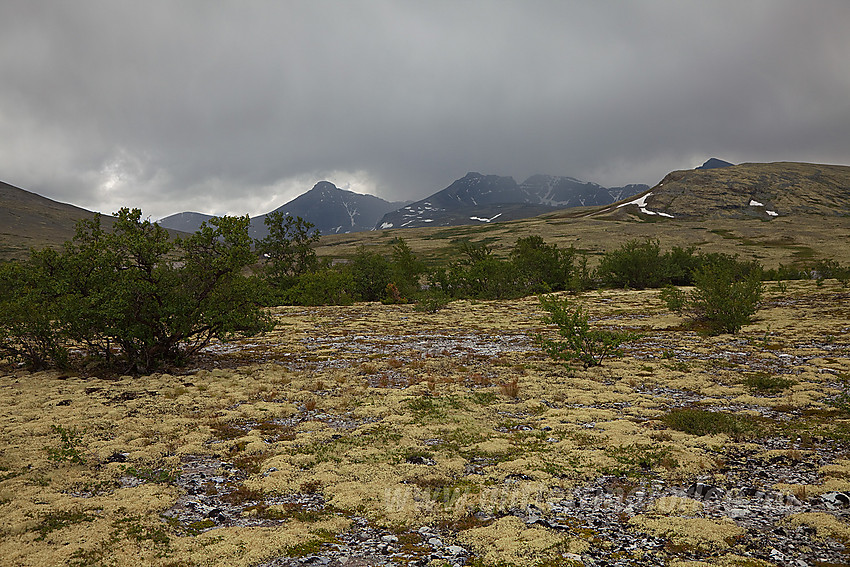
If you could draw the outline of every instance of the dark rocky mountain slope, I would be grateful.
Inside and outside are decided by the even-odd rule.
[[[372,230],[380,218],[386,213],[401,207],[403,203],[389,201],[370,195],[357,193],[337,188],[334,184],[322,180],[310,190],[275,210],[283,212],[288,215],[298,216],[314,224],[321,234],[334,234]],[[261,238],[267,234],[264,222],[265,214],[252,219],[251,224],[254,237]]]
[[[647,185],[629,185],[625,187],[610,188],[568,177],[536,175],[519,184],[511,177],[485,175],[475,172],[471,172],[444,189],[428,197],[385,215],[377,225],[377,229],[466,225],[513,220],[540,215],[561,208],[604,205],[647,189]]]
[[[717,158],[711,158],[701,165],[695,169],[712,169],[728,167],[735,165],[733,164]]]
[[[405,203],[390,202],[371,195],[365,195],[337,188],[334,184],[322,180],[310,190],[276,209],[287,215],[298,216],[311,223],[323,234],[330,234],[355,232],[373,229],[377,221],[386,213],[396,209]],[[158,221],[161,226],[187,232],[194,232],[205,221],[213,217],[201,213],[183,212],[166,217]],[[262,238],[268,234],[264,221],[266,214],[251,218],[251,232],[253,237]]]

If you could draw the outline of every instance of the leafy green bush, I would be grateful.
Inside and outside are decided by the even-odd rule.
[[[379,301],[384,297],[388,284],[392,283],[391,264],[384,256],[377,252],[361,247],[357,251],[355,256],[349,267],[354,286],[355,295],[362,301]]]
[[[703,260],[701,256],[696,254],[696,247],[683,248],[675,246],[663,256],[663,261],[665,269],[665,274],[664,283],[671,285],[690,285],[692,282],[692,275],[700,266]]]
[[[788,266],[780,264],[778,268],[764,269],[762,275],[762,279],[772,281],[783,283],[790,280],[801,280],[810,279],[811,269],[795,266]]]
[[[68,364],[67,341],[62,333],[66,326],[60,319],[59,315],[62,308],[62,286],[55,278],[54,267],[59,255],[52,249],[39,252],[33,251],[29,262],[12,262],[0,264],[0,354],[13,362],[24,362],[33,370],[40,370],[52,366],[65,368]]]
[[[751,278],[757,280],[763,280],[766,272],[759,262],[752,260],[748,261],[739,259],[736,255],[732,255],[721,253],[708,253],[706,254],[698,254],[699,262],[692,276],[692,282],[695,282],[696,273],[708,269],[712,269],[722,271],[728,273],[733,280],[739,281]]]
[[[140,209],[118,211],[111,233],[102,230],[99,217],[79,222],[74,239],[66,244],[62,253],[48,250],[32,252],[29,261],[3,267],[0,290],[0,352],[22,360],[34,368],[67,364],[67,346],[72,344],[92,362],[97,361],[110,367],[120,364],[122,373],[148,372],[164,363],[180,363],[214,340],[255,334],[271,328],[271,319],[261,311],[258,288],[242,271],[256,261],[247,232],[249,217],[213,218],[186,240],[172,240],[164,229],[142,218]]]
[[[256,251],[264,262],[264,275],[273,288],[280,290],[285,289],[293,285],[299,276],[314,270],[318,267],[318,261],[312,246],[320,239],[320,234],[313,224],[299,217],[284,214],[280,211],[273,211],[265,216],[264,222],[269,232],[267,236],[255,242]]]
[[[351,305],[354,301],[354,282],[350,271],[328,267],[318,271],[301,274],[294,285],[283,294],[284,301],[289,304],[310,306],[327,305]]]
[[[735,279],[734,274],[723,267],[707,267],[694,274],[695,286],[689,299],[690,308],[697,319],[705,323],[709,332],[715,334],[726,332],[735,333],[750,322],[758,307],[763,291],[763,285],[757,275],[752,274],[743,279]]]
[[[722,264],[712,265],[710,264],[694,273],[694,289],[687,293],[674,288],[665,289],[661,293],[661,298],[671,310],[690,317],[700,324],[709,334],[736,333],[746,324],[750,323],[758,307],[763,291],[763,285],[755,271],[738,280],[733,270],[728,265]]]
[[[839,281],[843,287],[850,287],[850,268],[842,266],[836,261],[831,259],[823,259],[814,264],[810,271],[813,277],[820,283],[827,279],[833,278]]]
[[[493,249],[485,243],[475,243],[465,240],[457,243],[458,253],[462,258],[446,267],[433,270],[429,275],[429,282],[431,289],[435,289],[452,298],[499,299],[508,299],[525,295],[526,291],[522,277],[511,260],[498,258],[492,254]]]
[[[420,279],[426,270],[425,263],[418,259],[404,239],[398,237],[393,244],[390,261],[390,273],[392,282],[396,287],[400,297],[413,298],[420,292]]]
[[[631,240],[617,249],[607,252],[603,257],[597,269],[597,278],[606,286],[639,289],[661,287],[667,285],[694,285],[696,274],[709,268],[722,269],[732,274],[735,279],[745,279],[751,276],[761,280],[765,272],[757,261],[741,261],[736,256],[720,253],[697,253],[695,247],[682,248],[677,246],[662,254],[659,241],[645,241]]]
[[[573,265],[576,254],[575,249],[561,250],[554,244],[547,244],[538,234],[518,239],[509,256],[519,281],[519,285],[526,294],[567,290],[571,284],[574,269]]]
[[[556,359],[568,362],[578,361],[586,368],[593,366],[600,366],[606,358],[622,356],[622,352],[619,348],[621,344],[638,339],[638,334],[634,333],[591,328],[587,311],[580,306],[573,307],[569,300],[551,296],[541,296],[539,299],[542,307],[550,314],[544,317],[544,322],[557,325],[559,333],[565,340],[557,341],[537,336],[537,341],[549,355]]]
[[[467,248],[468,257],[445,268],[434,270],[429,277],[431,287],[438,289],[452,298],[500,299],[506,299],[521,296],[523,290],[516,272],[511,262],[492,256],[486,247],[477,248],[473,245]]]
[[[434,313],[447,306],[451,302],[451,298],[439,289],[429,289],[428,291],[420,295],[413,309],[421,312]]]
[[[408,302],[407,298],[403,297],[396,284],[392,282],[387,285],[383,298],[381,300],[382,303],[387,305],[400,304],[404,304]]]
[[[666,286],[659,292],[659,297],[667,306],[673,312],[681,314],[685,312],[687,305],[688,297],[686,293],[677,287],[671,286]]]
[[[494,257],[487,257],[469,266],[465,275],[468,296],[476,298],[485,299],[508,299],[522,295],[520,280],[511,263]]]
[[[614,287],[639,289],[659,287],[666,281],[667,275],[666,266],[660,251],[660,245],[658,241],[646,241],[630,240],[617,249],[605,253],[597,270],[598,275],[604,284]]]

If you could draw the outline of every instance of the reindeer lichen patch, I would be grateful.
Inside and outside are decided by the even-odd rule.
[[[514,517],[505,517],[489,526],[468,530],[460,533],[459,538],[461,542],[472,547],[481,557],[484,565],[510,564],[525,567],[530,567],[564,553],[579,553],[588,547],[587,542],[571,538],[543,528],[526,526],[524,522]]]
[[[652,511],[659,514],[678,516],[689,516],[694,517],[700,515],[703,511],[704,507],[703,503],[693,499],[672,496],[658,498],[652,505]]]
[[[644,515],[639,515],[629,520],[630,524],[657,536],[668,538],[676,545],[699,551],[710,552],[729,548],[737,539],[747,532],[730,519],[716,520],[705,518],[672,516],[668,517],[655,517]]]
[[[827,538],[831,538],[839,540],[846,544],[850,542],[850,526],[830,514],[814,512],[807,512],[793,515],[786,519],[786,523],[792,527],[801,526],[807,526],[815,528],[817,540],[823,540]]]
[[[586,553],[598,562],[604,546],[647,540],[645,552],[667,563],[686,556],[718,565],[751,542],[747,530],[764,524],[776,528],[808,507],[837,535],[846,523],[840,505],[849,489],[850,416],[841,402],[850,366],[850,315],[830,308],[823,299],[838,285],[794,282],[785,295],[771,292],[766,317],[733,336],[703,337],[674,323],[651,291],[607,290],[584,295],[595,323],[643,332],[622,357],[596,369],[571,368],[550,359],[534,345],[533,334],[545,331],[536,297],[513,301],[456,302],[431,315],[406,306],[367,304],[339,307],[273,309],[279,324],[273,333],[244,344],[218,344],[201,369],[111,380],[9,369],[0,379],[0,556],[21,564],[96,564],[112,558],[117,565],[146,564],[232,564],[254,566],[299,553],[328,554],[329,543],[354,538],[347,530],[365,528],[427,556],[450,547],[471,561],[524,562],[512,540],[541,562],[556,556],[566,561]],[[771,532],[771,545],[786,552],[800,541]],[[776,376],[795,382],[775,391]],[[188,510],[193,514],[161,516],[165,511]],[[441,548],[429,546],[428,539],[441,539]]]

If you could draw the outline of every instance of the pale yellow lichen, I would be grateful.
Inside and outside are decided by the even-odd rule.
[[[484,563],[494,565],[506,563],[522,567],[532,567],[541,560],[548,559],[567,553],[580,553],[588,549],[588,544],[581,540],[569,538],[549,530],[537,527],[529,527],[520,519],[512,516],[502,518],[489,526],[464,531],[459,534],[459,541],[472,548],[482,559]]]
[[[715,551],[727,548],[734,543],[735,539],[744,535],[746,531],[729,519],[716,520],[704,518],[672,517],[660,517],[645,515],[638,515],[631,519],[629,523],[656,536],[669,538],[676,545],[706,551]]]
[[[815,537],[821,540],[825,538],[833,538],[850,543],[850,526],[838,519],[833,515],[821,512],[805,512],[787,517],[783,522],[792,527],[807,526],[815,528],[817,532]]]
[[[658,514],[681,516],[696,516],[702,513],[704,507],[702,502],[691,498],[683,498],[674,496],[660,497],[652,504],[651,511]]]
[[[445,521],[467,522],[470,514],[479,510],[503,513],[532,504],[546,510],[548,499],[561,500],[564,488],[585,485],[645,454],[666,456],[652,465],[652,474],[683,485],[698,476],[723,483],[718,455],[729,448],[763,457],[810,461],[808,451],[764,453],[760,446],[718,434],[699,437],[666,428],[661,419],[683,389],[707,404],[722,406],[745,401],[779,410],[822,408],[828,411],[805,418],[804,432],[844,427],[845,422],[825,405],[836,379],[850,364],[816,345],[796,348],[798,336],[842,336],[850,317],[832,310],[817,294],[842,292],[837,284],[826,284],[821,292],[810,282],[790,282],[789,288],[804,304],[770,308],[730,354],[729,337],[701,337],[674,329],[655,291],[604,290],[583,296],[597,321],[638,327],[652,335],[649,342],[597,369],[569,368],[548,359],[532,346],[498,352],[499,335],[545,331],[536,297],[504,302],[458,302],[435,314],[416,313],[412,307],[369,304],[341,307],[274,309],[280,328],[239,348],[276,362],[200,371],[184,376],[164,374],[112,380],[14,370],[0,378],[0,556],[19,565],[68,564],[72,553],[92,552],[117,537],[112,554],[116,565],[161,564],[178,559],[201,564],[257,564],[328,529],[332,534],[346,528],[344,517],[358,513],[376,524],[410,528]],[[219,528],[195,537],[179,536],[158,518],[180,496],[177,487],[149,482],[133,489],[120,487],[127,467],[180,471],[182,459],[198,455],[255,466],[243,484],[271,496],[317,489],[340,516],[307,526],[290,520],[274,528]],[[661,499],[636,524],[677,544],[723,551],[741,533],[729,523],[698,518],[701,503],[693,499]],[[538,526],[531,528],[508,518],[479,531],[461,533],[491,563],[518,560],[512,536],[533,556],[578,550],[583,545]],[[804,356],[810,361],[790,368],[798,384],[776,397],[755,396],[742,387],[740,374],[752,364],[775,365],[779,353]],[[815,486],[777,484],[774,488],[807,497],[850,488],[850,461],[841,458],[822,468],[823,483]],[[87,465],[51,461],[46,450],[60,445],[56,427],[76,428]],[[168,532],[170,556],[150,542],[139,544],[117,528],[123,519]],[[37,540],[39,526],[55,514],[68,514],[81,522],[60,527]],[[841,524],[804,516],[796,521],[821,522],[820,532],[842,536]],[[426,353],[405,343],[426,344],[430,337],[442,345]],[[517,379],[517,397],[507,396],[499,386]],[[114,453],[127,453],[127,463],[105,463]],[[312,338],[339,342],[314,349]],[[428,456],[429,461],[407,462],[410,455]],[[486,353],[469,345],[487,342]],[[455,349],[450,336],[463,336]],[[356,339],[361,350],[346,349]]]

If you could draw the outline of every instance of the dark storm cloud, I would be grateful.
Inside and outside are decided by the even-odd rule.
[[[110,212],[122,205],[139,206],[155,217],[182,210],[256,214],[278,206],[323,178],[389,198],[420,198],[472,170],[521,177],[537,172],[571,175],[606,184],[657,181],[671,169],[692,167],[713,155],[732,161],[792,160],[847,163],[850,152],[850,67],[845,63],[850,46],[844,27],[850,19],[850,4],[843,2],[686,2],[678,1],[604,2],[433,2],[127,2],[86,0],[75,2],[3,2],[0,18],[0,178],[57,199]]]

